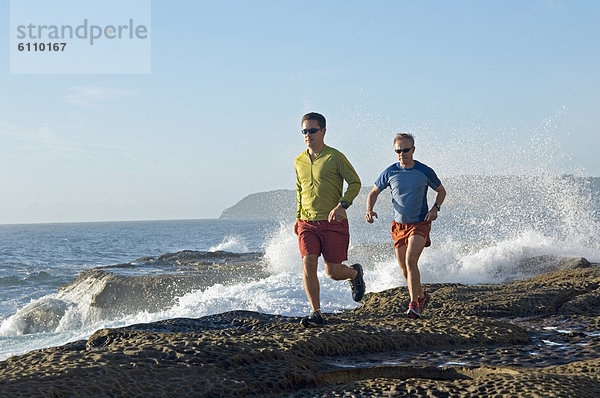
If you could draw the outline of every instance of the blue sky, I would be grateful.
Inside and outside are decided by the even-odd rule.
[[[0,38],[0,223],[213,218],[251,192],[295,188],[293,158],[305,148],[299,129],[300,116],[309,111],[323,112],[329,122],[325,142],[343,151],[354,165],[364,184],[370,186],[380,172],[395,160],[391,140],[398,131],[411,131],[417,138],[415,158],[433,167],[441,178],[467,174],[572,174],[600,176],[600,163],[591,148],[600,146],[600,105],[600,3],[593,1],[303,1],[153,1],[152,6],[151,41],[151,74],[98,74],[94,75],[10,74],[9,29]],[[1,26],[10,25],[9,0],[0,0]]]

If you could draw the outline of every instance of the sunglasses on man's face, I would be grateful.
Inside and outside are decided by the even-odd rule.
[[[305,129],[301,130],[302,134],[307,135],[305,134],[311,133],[309,134],[314,134],[321,130],[323,128],[311,128],[309,129]]]
[[[412,145],[411,147],[402,149],[395,149],[395,152],[398,154],[403,153],[407,153],[412,149]]]

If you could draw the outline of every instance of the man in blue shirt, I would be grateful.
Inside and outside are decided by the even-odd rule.
[[[394,149],[397,154],[399,162],[393,164],[384,170],[376,181],[367,198],[366,221],[371,223],[379,216],[373,210],[378,196],[387,186],[391,189],[394,212],[394,219],[391,227],[397,259],[407,283],[410,296],[410,301],[407,313],[411,318],[420,318],[429,295],[423,290],[420,281],[420,275],[418,267],[418,261],[423,249],[431,244],[429,237],[431,222],[435,220],[446,195],[445,190],[433,169],[413,159],[415,150],[414,137],[410,134],[398,134],[394,140]],[[436,192],[436,201],[430,210],[427,203],[427,192],[429,186]]]

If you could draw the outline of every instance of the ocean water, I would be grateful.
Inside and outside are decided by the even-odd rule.
[[[307,313],[309,306],[302,287],[300,259],[291,220],[214,220],[199,220],[54,224],[0,225],[0,360],[35,349],[59,345],[88,337],[98,329],[178,317],[199,317],[231,310],[248,310],[295,316]],[[556,265],[559,258],[582,256],[593,262],[600,262],[600,230],[599,179],[561,175],[528,177],[457,177],[447,180],[448,198],[432,228],[432,246],[424,251],[420,261],[423,282],[496,283],[546,272]],[[389,233],[391,217],[382,201],[379,219],[371,226],[362,219],[364,203],[356,202],[349,213],[351,233],[349,261],[364,264],[367,292],[375,292],[405,284],[395,260]],[[330,281],[320,266],[321,306],[325,312],[343,311],[358,306],[352,300],[347,282]],[[378,200],[389,201],[385,192]]]

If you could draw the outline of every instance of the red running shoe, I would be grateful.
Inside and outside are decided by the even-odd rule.
[[[422,309],[419,304],[414,302],[410,302],[409,304],[409,308],[406,313],[409,317],[414,319],[418,319],[420,318],[422,313]]]

